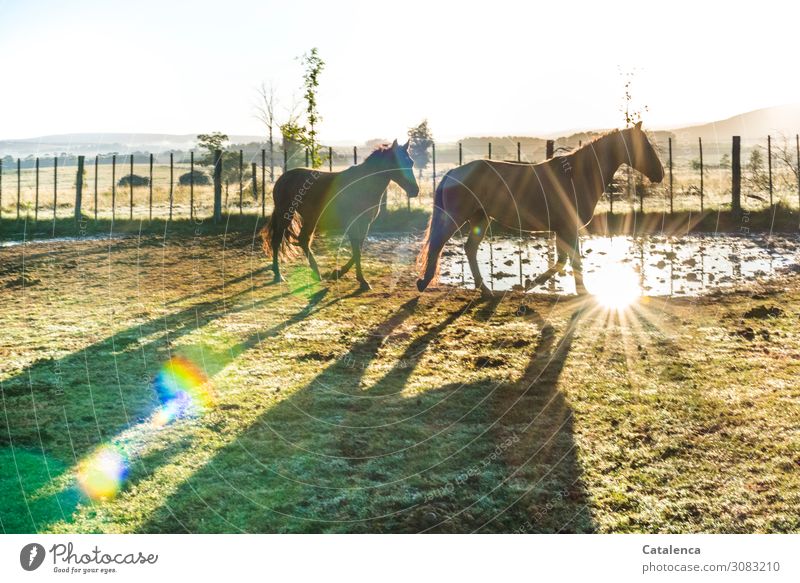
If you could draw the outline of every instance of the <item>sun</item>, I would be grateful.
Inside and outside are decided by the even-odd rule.
[[[631,266],[615,262],[601,267],[596,272],[585,275],[585,284],[588,292],[593,295],[600,306],[609,310],[623,311],[638,301],[642,293],[637,274]]]

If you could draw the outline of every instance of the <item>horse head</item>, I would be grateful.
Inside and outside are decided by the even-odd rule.
[[[626,153],[626,162],[632,167],[646,176],[651,182],[658,183],[662,181],[665,175],[663,166],[653,146],[642,128],[642,122],[638,121],[633,127],[621,131],[625,143]]]
[[[413,170],[413,161],[408,153],[409,145],[409,141],[400,146],[395,138],[388,151],[384,159],[386,165],[385,169],[389,174],[390,179],[400,186],[406,193],[408,197],[416,197],[419,193],[419,188]]]

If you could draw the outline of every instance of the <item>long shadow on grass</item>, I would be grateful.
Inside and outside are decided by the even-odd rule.
[[[542,332],[529,364],[515,381],[491,373],[469,383],[455,382],[429,389],[419,380],[430,366],[460,368],[460,363],[436,362],[438,340],[444,330],[476,305],[470,301],[452,311],[417,314],[428,326],[407,345],[400,356],[392,356],[395,338],[403,339],[405,325],[419,309],[416,298],[394,309],[362,340],[303,387],[267,411],[179,487],[150,518],[143,530],[149,532],[307,532],[532,531],[555,532],[589,531],[593,529],[572,437],[571,411],[557,387],[579,315],[575,315],[561,338],[537,316],[533,322]]]
[[[111,440],[122,431],[146,420],[153,412],[158,402],[150,382],[162,363],[175,353],[172,344],[182,336],[194,332],[213,320],[238,312],[257,309],[293,294],[306,293],[306,287],[284,292],[277,291],[263,299],[248,299],[251,287],[215,300],[197,303],[175,312],[126,329],[62,358],[41,360],[0,384],[2,411],[0,415],[0,455],[4,470],[0,478],[0,526],[7,531],[34,532],[56,519],[68,520],[76,499],[72,492],[60,492],[31,506],[33,493],[46,483],[55,483],[69,467],[101,444]],[[213,347],[197,347],[207,374],[213,375],[237,354],[223,349],[217,355]],[[284,324],[297,322],[311,313],[307,306]],[[322,298],[326,289],[311,295],[310,305]],[[245,280],[253,274],[249,273],[236,280]],[[25,509],[27,516],[20,516],[20,509]]]

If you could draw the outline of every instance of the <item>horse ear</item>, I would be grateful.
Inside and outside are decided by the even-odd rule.
[[[641,130],[642,125],[642,121],[638,121],[635,125],[635,127],[637,130]]]
[[[392,148],[397,148],[398,146],[397,138],[396,140],[395,138],[391,145]]]
[[[407,152],[409,148],[410,142],[410,140],[405,143],[405,144],[400,147]]]

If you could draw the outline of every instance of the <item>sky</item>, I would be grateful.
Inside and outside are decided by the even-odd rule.
[[[749,3],[678,1],[652,3],[609,1],[581,2],[354,1],[346,0],[176,1],[0,0],[0,140],[77,132],[263,134],[262,124],[253,116],[260,83],[276,86],[279,122],[293,102],[301,100],[302,67],[297,57],[316,46],[326,63],[319,92],[320,140],[332,144],[399,137],[426,117],[437,140],[486,135],[540,135],[622,126],[623,72],[633,72],[632,97],[636,108],[646,107],[645,127],[666,128],[721,119],[749,110],[800,101],[796,67],[800,3],[763,0]]]

